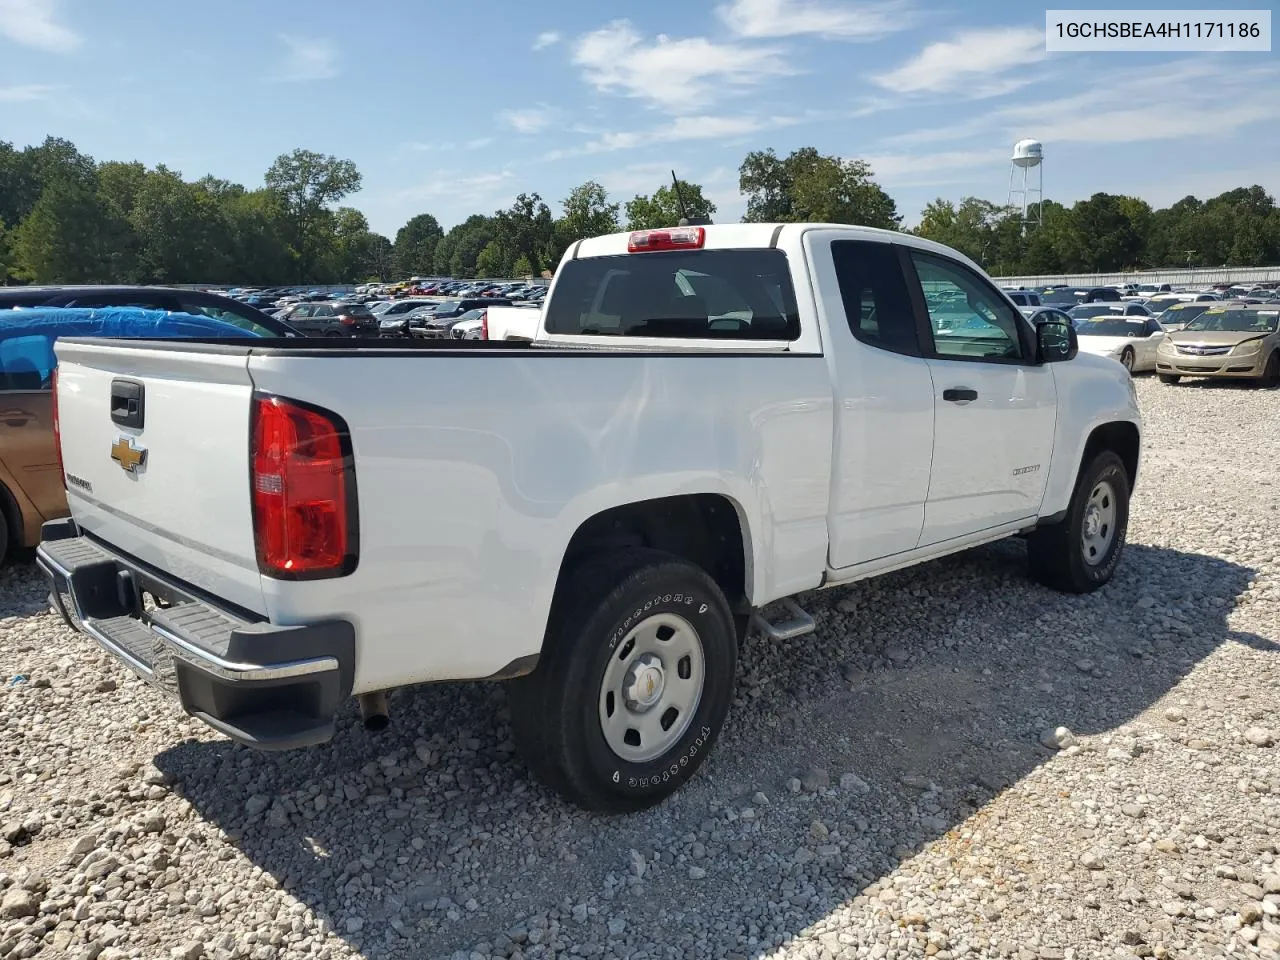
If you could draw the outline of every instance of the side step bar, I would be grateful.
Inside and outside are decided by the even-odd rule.
[[[789,640],[812,633],[816,628],[816,624],[812,616],[802,609],[794,599],[786,598],[777,603],[789,614],[787,619],[774,623],[767,620],[759,610],[752,612],[750,619],[750,625],[772,640],[781,641]]]

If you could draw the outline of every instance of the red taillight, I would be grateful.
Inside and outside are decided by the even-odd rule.
[[[628,252],[633,253],[680,249],[701,249],[705,242],[705,229],[701,227],[677,227],[679,228],[659,229],[631,232],[628,241]]]
[[[487,309],[482,311],[481,318],[480,339],[484,340],[488,340],[488,328]]]
[[[55,365],[51,373],[51,418],[55,449],[63,487],[66,488],[65,470],[61,446],[58,398],[58,371]]]
[[[357,560],[355,478],[347,428],[340,417],[278,397],[259,395],[254,398],[252,420],[252,496],[254,529],[259,570],[265,575],[286,579],[307,579],[350,574]]]
[[[356,325],[356,318],[350,315],[339,315],[339,320],[341,324],[348,326]]]

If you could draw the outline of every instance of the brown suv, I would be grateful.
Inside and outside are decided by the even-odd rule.
[[[25,329],[18,321],[27,307],[65,307],[88,308],[133,307],[204,318],[237,327],[254,336],[298,336],[290,327],[235,301],[209,293],[168,288],[87,286],[83,287],[0,287],[0,561],[11,548],[29,548],[38,545],[43,521],[67,516],[68,510],[53,430],[51,385],[55,359],[52,345],[56,337],[48,330]]]
[[[54,362],[52,343],[48,338],[19,336],[0,340],[0,560],[10,547],[34,547],[39,541],[43,521],[68,515],[67,502],[59,466],[53,428],[50,384]]]

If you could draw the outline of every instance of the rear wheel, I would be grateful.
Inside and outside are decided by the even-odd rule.
[[[1128,475],[1120,456],[1107,449],[1097,454],[1080,473],[1066,516],[1062,521],[1036,529],[1028,539],[1028,557],[1032,576],[1045,585],[1064,592],[1084,593],[1096,590],[1110,580],[1119,561],[1127,532],[1130,492]]]
[[[0,507],[0,564],[3,564],[10,552],[10,527],[4,509]],[[6,495],[5,493],[0,493],[0,497]]]
[[[512,682],[509,689],[516,744],[535,776],[567,799],[587,809],[616,813],[638,811],[662,801],[691,777],[704,760],[728,715],[736,669],[737,641],[729,606],[716,583],[700,568],[659,550],[635,549],[594,556],[566,576],[557,592],[540,661],[534,673]]]
[[[1179,375],[1175,375],[1160,373],[1158,376],[1159,381],[1164,384],[1174,385],[1180,382],[1181,378]]]
[[[325,332],[324,336],[332,338],[337,338],[343,336],[340,332],[332,330]]]
[[[1133,349],[1129,347],[1125,347],[1119,359],[1123,366],[1132,374],[1135,361],[1135,357]]]

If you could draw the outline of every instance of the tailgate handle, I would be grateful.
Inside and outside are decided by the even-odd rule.
[[[144,386],[141,382],[124,379],[113,379],[111,386],[111,401],[110,408],[112,421],[121,426],[141,429],[144,424]]]

